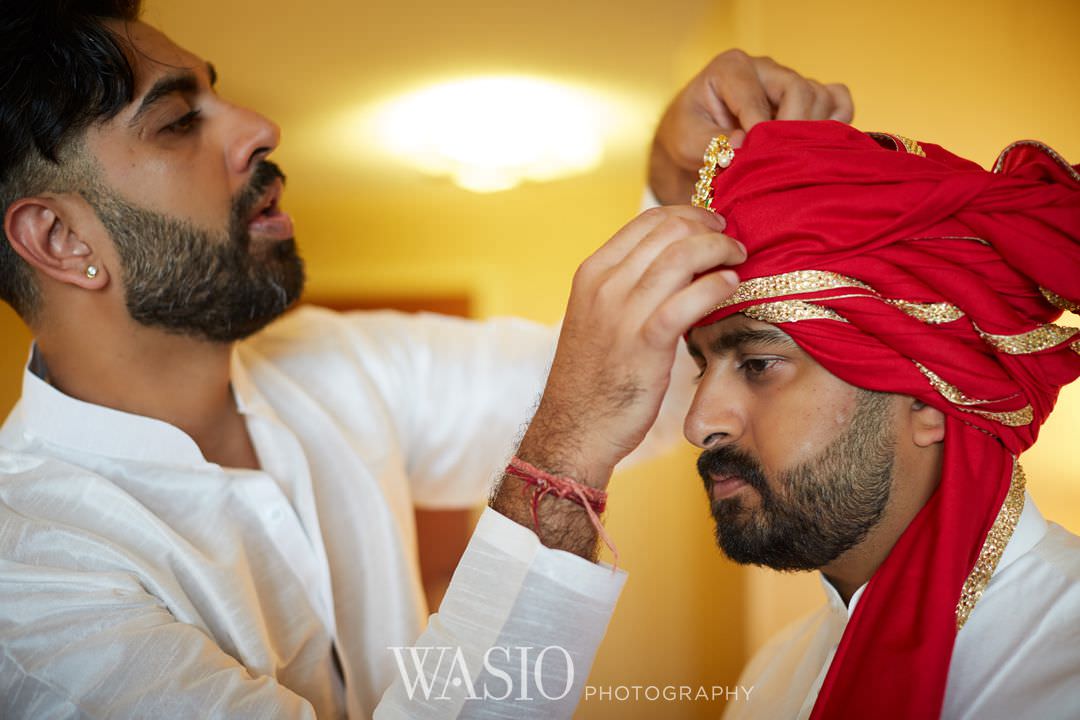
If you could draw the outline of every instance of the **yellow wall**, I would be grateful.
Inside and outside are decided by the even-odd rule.
[[[7,304],[0,302],[0,417],[6,416],[18,397],[21,385],[21,374],[27,357],[31,337],[29,331],[19,318]]]

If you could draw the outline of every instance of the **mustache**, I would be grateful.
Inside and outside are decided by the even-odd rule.
[[[266,191],[275,181],[280,179],[283,184],[288,180],[280,167],[275,162],[263,159],[258,161],[248,183],[237,195],[233,202],[232,221],[234,227],[244,227],[255,208],[261,200]]]
[[[711,495],[713,476],[726,476],[737,477],[755,489],[766,499],[771,494],[765,475],[758,461],[749,454],[730,446],[724,446],[704,451],[699,457],[697,463],[697,470],[704,484],[706,492]]]

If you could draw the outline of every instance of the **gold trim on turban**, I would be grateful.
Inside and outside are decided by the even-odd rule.
[[[1007,495],[985,540],[976,563],[964,583],[956,609],[957,632],[963,627],[994,573],[999,563],[1004,550],[1012,536],[1024,506],[1026,478],[1023,470],[1018,462],[1014,461],[1013,472]]]
[[[1000,173],[1007,157],[1012,151],[1021,146],[1031,146],[1037,148],[1046,154],[1065,170],[1075,181],[1080,182],[1080,175],[1067,160],[1051,147],[1040,142],[1032,140],[1021,140],[1012,143],[1001,152],[991,171],[994,173]]]
[[[748,279],[740,283],[733,294],[710,312],[742,304],[748,305],[740,310],[751,319],[772,324],[794,323],[809,320],[824,320],[847,323],[847,319],[838,312],[819,303],[831,300],[861,298],[883,302],[921,322],[932,325],[950,323],[964,318],[965,314],[957,307],[946,302],[927,303],[881,297],[874,288],[854,278],[830,271],[814,270],[801,270],[776,275]],[[932,388],[958,409],[975,414],[1008,427],[1019,427],[1033,423],[1034,413],[1030,404],[1016,410],[994,411],[972,407],[1008,401],[1017,396],[987,400],[972,398],[914,359],[915,365],[928,381]],[[1000,351],[1013,354],[1033,352],[1053,347],[1074,337],[1080,331],[1048,325],[1033,331],[1016,335],[991,335],[976,329],[989,345]],[[848,289],[856,292],[806,299],[775,300],[792,295]],[[1079,340],[1073,349],[1080,348]]]
[[[957,307],[946,302],[928,303],[918,303],[896,299],[887,299],[883,301],[895,306],[913,318],[927,324],[943,324],[958,320],[964,317],[964,313]]]
[[[741,303],[759,300],[764,300],[796,294],[832,290],[842,288],[855,288],[875,292],[871,287],[855,279],[834,272],[817,270],[801,270],[775,275],[748,279],[740,283],[735,292],[727,299],[715,307],[712,312]]]
[[[1080,329],[1051,324],[1047,324],[1033,330],[1023,333],[1009,335],[991,334],[985,332],[973,324],[976,330],[987,344],[1004,353],[1014,355],[1031,354],[1055,347],[1073,339],[1076,335],[1080,333]]]
[[[892,305],[915,319],[928,324],[943,324],[964,318],[964,312],[955,306],[944,302],[925,303],[898,299],[884,298],[872,287],[858,280],[835,272],[816,270],[801,270],[775,275],[748,279],[742,282],[728,299],[713,308],[713,312],[738,304],[760,300],[764,300],[796,294],[850,288],[868,291],[870,295],[863,293],[816,298],[803,301],[814,303],[819,301],[861,297],[877,300]],[[799,318],[811,319],[805,310],[798,310]]]
[[[1017,410],[1009,411],[990,411],[973,408],[974,405],[981,405],[1006,401],[1016,396],[988,400],[976,399],[968,396],[956,386],[949,383],[928,368],[917,361],[913,361],[915,365],[927,379],[932,387],[943,397],[961,410],[972,413],[999,423],[1008,427],[1017,427],[1030,424],[1034,420],[1033,409],[1029,404]]]
[[[1041,294],[1054,306],[1062,310],[1080,314],[1080,305],[1070,301],[1048,289],[1039,287]]]
[[[743,314],[755,320],[771,324],[786,323],[817,319],[830,320],[847,323],[846,319],[831,309],[810,302],[798,300],[788,300],[761,304],[745,308]]]

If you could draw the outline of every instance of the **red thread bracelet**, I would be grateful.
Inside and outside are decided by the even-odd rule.
[[[523,495],[532,487],[531,509],[535,527],[538,537],[540,532],[538,513],[538,505],[543,496],[550,494],[560,499],[567,499],[583,507],[606,546],[612,551],[615,568],[618,562],[618,552],[597,515],[605,511],[607,496],[605,491],[584,485],[570,478],[550,474],[514,456],[504,472],[519,479],[524,483],[522,489]]]

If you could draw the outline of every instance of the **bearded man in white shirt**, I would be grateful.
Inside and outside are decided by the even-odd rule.
[[[425,612],[416,565],[412,507],[469,507],[479,499],[543,383],[555,343],[552,331],[514,320],[477,323],[387,313],[345,317],[315,310],[300,312],[265,330],[300,294],[303,276],[289,217],[279,208],[284,175],[268,158],[280,140],[274,123],[215,94],[213,67],[138,20],[138,2],[6,2],[0,53],[0,203],[4,210],[0,295],[27,321],[36,338],[20,401],[0,433],[0,712],[5,718],[66,717],[448,717],[498,712],[498,701],[476,709],[464,692],[414,704],[395,663],[394,646],[446,644],[459,647],[470,663],[494,645],[559,644],[575,664],[564,694],[553,703],[515,704],[516,717],[569,716],[622,582],[622,575],[539,545],[529,508],[506,500],[485,515],[439,614],[419,641]],[[679,337],[695,319],[733,290],[731,277],[698,273],[745,257],[718,220],[692,207],[652,210],[626,227],[579,272],[570,318],[588,317],[592,291],[606,283],[605,298],[641,310],[639,321],[600,320],[619,353],[580,356],[582,336],[564,332],[547,393],[519,455],[553,472],[583,449],[591,460],[575,477],[599,489],[656,418]],[[731,52],[719,58],[675,100],[655,141],[650,179],[661,200],[684,199],[696,169],[685,149],[721,127],[748,127],[771,116],[851,118],[846,90],[811,83],[770,61]],[[613,444],[602,421],[581,428],[558,411],[577,378],[594,376],[614,361],[647,368],[645,392],[626,385],[590,408],[601,420],[629,394],[641,410]],[[546,545],[592,557],[596,531],[586,511],[568,499],[544,498],[540,531]]]
[[[738,267],[741,285],[688,334],[688,347],[702,374],[684,432],[703,452],[697,464],[709,495],[720,547],[734,560],[785,570],[821,570],[828,605],[770,641],[747,666],[739,685],[755,688],[747,701],[729,704],[727,718],[1073,718],[1080,707],[1080,538],[1044,520],[1027,495],[1017,457],[1033,443],[1062,386],[1080,376],[1080,329],[1054,324],[1064,310],[1080,312],[1080,173],[1046,145],[1027,140],[1009,145],[989,172],[934,145],[828,122],[766,123],[756,125],[738,150],[719,138],[711,145],[694,203],[725,216],[729,234],[747,244],[749,259]]]

